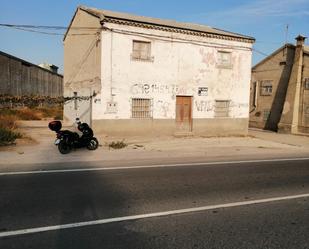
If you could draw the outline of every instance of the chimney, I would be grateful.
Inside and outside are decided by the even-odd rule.
[[[296,46],[303,46],[305,42],[305,39],[308,38],[301,35],[299,35],[294,39],[298,42],[296,42]]]
[[[279,130],[283,131],[288,131],[293,134],[297,134],[298,130],[300,117],[301,99],[301,85],[303,62],[303,50],[304,44],[306,37],[302,36],[303,35],[299,35],[295,38],[296,40],[296,45],[294,59],[289,81],[283,110],[288,110],[285,112],[283,112],[279,124],[278,123]]]

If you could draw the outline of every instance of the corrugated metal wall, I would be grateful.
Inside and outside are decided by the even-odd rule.
[[[16,59],[13,57],[6,56],[5,54],[0,54],[0,94],[8,94],[16,96],[27,95],[34,95],[56,97],[63,96],[63,77],[59,75],[40,68],[24,61]]]

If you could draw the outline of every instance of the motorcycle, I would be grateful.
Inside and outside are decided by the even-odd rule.
[[[90,150],[96,150],[98,147],[99,143],[97,139],[98,138],[95,138],[92,130],[87,123],[82,123],[78,118],[76,119],[77,129],[82,133],[81,137],[77,132],[73,132],[68,130],[61,130],[62,126],[62,125],[61,121],[51,121],[48,126],[50,130],[56,132],[56,139],[54,143],[58,148],[59,152],[62,154],[67,154],[74,148],[80,148],[85,147]]]

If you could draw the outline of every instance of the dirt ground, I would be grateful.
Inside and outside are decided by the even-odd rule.
[[[202,162],[211,161],[234,160],[263,159],[271,158],[304,157],[309,156],[309,137],[276,133],[250,129],[248,137],[186,137],[182,138],[170,137],[110,137],[103,134],[95,134],[100,143],[100,147],[95,151],[89,151],[86,149],[77,149],[66,155],[61,155],[56,147],[53,143],[56,135],[47,128],[48,121],[28,121],[21,124],[20,130],[28,138],[17,141],[17,145],[4,147],[0,147],[0,166],[7,167],[12,164],[29,164],[59,162],[77,162],[99,161],[107,164],[111,162],[121,165],[130,162],[138,163],[151,162],[155,163],[182,162]],[[127,147],[120,149],[111,149],[107,144],[123,140]]]

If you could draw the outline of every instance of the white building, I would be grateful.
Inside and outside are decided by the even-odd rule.
[[[208,136],[217,135],[246,134],[248,128],[252,46],[254,38],[220,30],[206,26],[138,16],[84,7],[78,7],[64,38],[64,79],[66,96],[76,96],[76,99],[65,105],[65,117],[73,121],[77,115],[86,121],[91,122],[95,130],[100,130],[110,134],[162,134],[189,133]],[[88,97],[96,93],[92,99]]]

